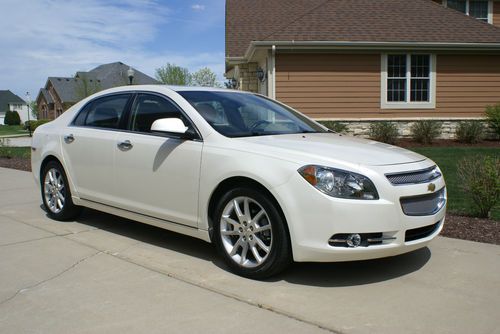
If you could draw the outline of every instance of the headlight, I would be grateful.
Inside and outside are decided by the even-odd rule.
[[[379,199],[377,191],[372,181],[363,175],[343,170],[320,166],[312,165],[308,165],[300,168],[298,171],[305,180],[317,189],[330,196],[340,198],[355,199],[374,200]]]

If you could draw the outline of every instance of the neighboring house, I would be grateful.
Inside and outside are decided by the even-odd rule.
[[[9,90],[0,90],[0,125],[4,125],[4,120],[6,111],[15,111],[19,114],[22,124],[29,119],[33,119],[33,115],[29,115],[29,110],[26,102],[18,96],[13,93]]]
[[[426,118],[447,120],[446,130],[454,127],[456,120],[482,117],[486,105],[500,103],[500,1],[476,0],[377,0],[288,0],[226,0],[226,75],[239,89],[258,92],[279,100],[317,119],[351,121],[351,125],[359,125],[355,132],[366,133],[368,121],[388,119],[400,120],[405,133],[411,120]]]
[[[60,115],[71,106],[77,102],[90,95],[101,90],[113,87],[126,85],[130,84],[129,75],[130,66],[120,62],[101,65],[87,72],[77,72],[74,77],[49,77],[44,88],[40,89],[39,93],[36,100],[38,107],[40,119],[54,119]],[[133,72],[132,84],[158,84],[159,82],[153,78],[137,70],[132,68]]]

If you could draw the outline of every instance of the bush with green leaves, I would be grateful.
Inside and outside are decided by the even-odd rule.
[[[500,103],[495,105],[489,106],[486,107],[485,116],[486,114],[487,121],[490,126],[495,132],[498,138],[500,138]]]
[[[459,142],[466,143],[477,143],[481,141],[483,137],[484,127],[483,123],[479,121],[464,121],[459,123],[456,132],[456,137]]]
[[[498,202],[500,198],[500,157],[484,156],[475,156],[460,160],[457,167],[462,190],[472,199],[477,216],[485,218],[489,217],[492,209]]]
[[[346,133],[348,130],[348,126],[344,123],[337,121],[319,121],[319,123],[320,123],[328,128],[333,131],[337,133]]]
[[[17,111],[10,111],[10,110],[5,113],[4,124],[7,125],[19,125],[21,124],[21,120],[19,114],[18,115]]]
[[[10,145],[10,139],[6,138],[0,138],[0,158],[6,158],[10,159],[14,156],[12,148]]]
[[[28,123],[30,127],[32,132],[35,131],[36,128],[43,124],[50,122],[52,120],[46,119],[43,119],[39,120],[34,120],[25,122],[24,128],[27,129],[28,129]]]
[[[418,121],[413,123],[410,129],[411,130],[412,138],[416,141],[420,143],[426,144],[430,144],[441,134],[442,123],[437,121],[429,120]]]
[[[398,129],[396,124],[392,122],[382,121],[384,122],[374,122],[370,124],[369,133],[371,139],[382,142],[390,144],[395,144],[396,140],[399,135]]]

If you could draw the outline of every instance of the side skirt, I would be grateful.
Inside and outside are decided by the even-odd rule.
[[[157,227],[201,239],[207,242],[211,242],[208,230],[207,231],[173,222],[152,217],[110,206],[96,202],[74,197],[71,198],[76,206],[77,205],[86,207],[111,214]]]

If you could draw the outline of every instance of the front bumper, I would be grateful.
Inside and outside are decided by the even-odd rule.
[[[384,175],[389,172],[417,169],[431,166],[433,162],[427,161],[416,164],[376,167],[361,171],[375,183],[380,196],[380,200],[355,200],[334,198],[322,193],[307,183],[298,173],[285,184],[274,189],[286,217],[291,237],[294,260],[298,262],[328,262],[362,260],[398,255],[424,247],[441,231],[444,224],[446,205],[432,215],[410,216],[404,214],[400,202],[400,198],[429,194],[429,183],[400,186],[393,186]],[[333,245],[329,240],[335,235],[352,233],[381,235],[388,239],[376,244],[363,245],[355,248]],[[444,179],[441,177],[431,182],[435,185],[436,192],[445,188]],[[426,232],[414,239],[410,236],[421,227]],[[432,225],[429,229],[423,228]]]

